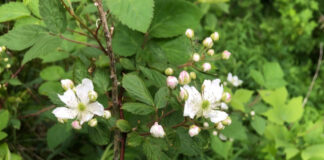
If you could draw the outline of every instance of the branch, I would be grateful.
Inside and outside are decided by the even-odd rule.
[[[96,45],[84,42],[74,40],[67,38],[60,34],[61,35],[55,35],[57,34],[50,33],[50,35],[55,36],[61,37],[60,38],[74,43],[84,45],[89,47],[98,48],[96,49],[101,49],[101,47]]]
[[[13,74],[11,75],[11,79],[13,79],[17,77],[20,72],[21,72],[24,67],[24,65],[23,65],[19,67],[17,71]],[[8,85],[8,82],[4,84],[5,87],[9,86]]]
[[[311,83],[308,90],[306,97],[305,97],[302,105],[303,107],[305,106],[312,91],[314,85],[319,73],[322,59],[323,55],[323,43],[320,43],[320,49],[318,61],[316,71],[314,75]]]
[[[51,105],[51,106],[44,108],[34,113],[25,115],[18,118],[22,119],[25,118],[34,117],[39,115],[42,114],[42,113],[52,109],[56,106],[55,105]]]

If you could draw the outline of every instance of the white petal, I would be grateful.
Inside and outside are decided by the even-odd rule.
[[[61,101],[65,103],[68,107],[73,108],[77,107],[79,103],[75,95],[74,91],[73,91],[70,89],[69,89],[62,95],[58,95]]]
[[[184,110],[184,116],[189,116],[192,120],[196,114],[201,111],[201,107],[202,101],[201,95],[197,90],[195,87],[191,87],[187,85],[186,84],[183,88],[188,92],[188,98],[185,103]]]
[[[58,118],[63,119],[74,119],[76,117],[77,113],[77,111],[73,109],[71,109],[64,107],[58,107],[54,109],[52,113]]]
[[[87,104],[89,103],[89,95],[88,97],[89,91],[93,91],[94,88],[93,85],[92,81],[90,79],[84,78],[86,79],[83,79],[81,84],[77,85],[75,89],[76,91],[76,93],[81,102],[86,105]]]
[[[227,113],[222,111],[212,110],[209,115],[210,120],[214,123],[216,123],[220,122],[224,120],[228,117],[228,114]]]
[[[99,116],[103,116],[104,114],[104,109],[103,105],[98,102],[93,102],[95,103],[92,103],[88,105],[87,106],[87,110],[92,113]]]
[[[228,73],[227,80],[227,81],[232,82],[233,80],[233,78],[232,73]]]
[[[78,115],[78,120],[79,120],[81,125],[85,122],[86,122],[92,119],[94,115],[95,114],[93,114],[89,112],[86,111],[81,113]]]
[[[216,79],[212,81],[208,80],[205,80],[203,84],[203,94],[202,92],[203,98],[204,100],[208,100],[212,105],[215,105],[215,103],[221,100],[223,93],[223,86],[219,83],[221,82],[220,79]]]

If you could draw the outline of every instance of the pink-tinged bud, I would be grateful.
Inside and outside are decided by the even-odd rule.
[[[225,50],[226,51],[223,51],[222,55],[222,59],[228,60],[230,58],[231,54],[229,51]]]
[[[255,111],[252,110],[250,113],[250,114],[252,117],[255,116]]]
[[[179,79],[179,83],[182,85],[189,84],[191,80],[189,73],[187,71],[183,71],[179,74],[179,78],[177,79]]]
[[[68,79],[64,79],[62,80],[61,81],[61,85],[64,90],[66,90],[74,88],[74,84],[72,80]]]
[[[211,37],[213,41],[218,41],[219,39],[219,33],[217,32],[215,32],[211,34]]]
[[[177,78],[173,76],[168,76],[167,79],[167,86],[172,89],[173,89],[177,86],[178,82]]]
[[[165,135],[165,134],[164,130],[162,126],[157,123],[159,122],[155,122],[153,126],[151,127],[150,132],[153,137],[159,138],[163,138]]]
[[[208,122],[204,122],[203,125],[206,129],[207,128],[209,127],[209,123]]]
[[[194,31],[191,29],[187,29],[185,33],[186,36],[190,39],[194,37]]]
[[[207,53],[209,56],[213,56],[215,53],[214,49],[209,49],[207,52]]]
[[[207,48],[211,48],[213,45],[213,41],[211,37],[208,37],[203,40],[203,45]]]
[[[229,125],[233,122],[232,121],[230,117],[226,117],[228,118],[221,122],[225,125]]]
[[[198,62],[200,59],[200,55],[198,53],[194,53],[192,57],[193,61]]]
[[[80,125],[80,122],[76,120],[74,120],[71,124],[73,129],[79,130],[83,127]]]
[[[169,76],[171,76],[174,72],[172,68],[168,68],[165,70],[165,74]]]
[[[221,123],[223,122],[220,122],[216,124],[217,126],[215,127],[219,130],[222,130],[226,127]]]
[[[189,133],[190,137],[192,137],[198,135],[201,129],[197,126],[195,125],[191,125],[189,129]]]
[[[203,68],[203,71],[207,72],[208,71],[211,69],[211,64],[207,62],[202,65]]]
[[[223,92],[222,100],[227,103],[229,103],[231,100],[231,94],[229,92],[225,92],[224,94]]]
[[[180,94],[179,94],[181,99],[185,101],[188,99],[188,93],[185,89],[181,87],[180,90]]]
[[[218,132],[214,130],[212,133],[215,137],[216,136],[218,135]]]

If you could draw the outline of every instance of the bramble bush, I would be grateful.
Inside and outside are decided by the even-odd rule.
[[[5,0],[0,7],[0,159],[9,160],[32,159],[140,159],[158,160],[179,159],[270,159],[317,160],[324,159],[323,108],[323,79],[321,61],[324,22],[323,18],[324,4],[321,0],[275,0],[271,1],[263,0],[236,1],[222,0],[31,0]]]

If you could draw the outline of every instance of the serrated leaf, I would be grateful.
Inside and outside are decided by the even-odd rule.
[[[238,118],[240,117],[235,116],[231,117],[232,119],[232,121],[231,125],[225,127],[225,128],[222,132],[226,137],[233,138],[239,140],[246,140],[247,138],[246,128],[243,126],[242,122],[243,121]]]
[[[148,160],[169,160],[170,158],[164,153],[162,149],[165,143],[162,139],[157,139],[147,138],[144,142],[143,146],[143,151],[146,156]]]
[[[67,22],[65,10],[62,5],[60,0],[43,0],[39,1],[39,10],[40,14],[44,21],[48,29],[53,32],[56,33],[64,32],[66,29]]]
[[[245,111],[244,104],[248,102],[250,99],[253,93],[254,92],[249,90],[243,89],[238,89],[233,96],[232,101],[231,99],[231,104],[234,109],[239,110],[244,112]]]
[[[121,58],[120,61],[120,65],[121,63],[122,67],[128,70],[136,70],[135,66],[131,60],[126,58]]]
[[[155,70],[149,69],[144,67],[140,67],[140,69],[142,72],[147,78],[153,82],[156,87],[162,87],[166,86],[166,76],[159,72]]]
[[[302,152],[301,156],[303,160],[308,160],[312,158],[315,158],[324,159],[324,151],[323,153],[324,144],[314,144],[316,145],[312,145],[308,147],[304,150]]]
[[[229,152],[232,146],[232,143],[229,141],[222,142],[219,138],[218,136],[215,136],[211,134],[211,147],[213,151],[225,159],[227,159],[229,154]]]
[[[38,57],[42,59],[42,63],[46,63],[59,61],[65,59],[69,57],[69,53],[62,52],[58,51],[54,51],[54,52],[49,53],[45,55],[40,55],[42,56]]]
[[[131,96],[140,101],[152,106],[154,105],[152,97],[150,93],[147,89],[144,83],[141,78],[140,78],[136,75],[128,74],[124,76],[122,80],[122,85]]]
[[[116,125],[118,129],[120,129],[121,132],[129,132],[131,130],[131,126],[130,126],[129,122],[123,119],[120,119],[116,121]]]
[[[265,87],[269,89],[272,89],[282,87],[286,85],[286,81],[283,79],[284,75],[284,74],[280,66],[277,62],[273,62],[269,63],[265,63],[263,66],[263,70],[265,82]]]
[[[8,136],[7,133],[3,132],[0,131],[0,141],[7,137]]]
[[[96,127],[89,127],[88,130],[89,136],[92,142],[93,142],[98,145],[105,145],[109,143],[110,131],[107,125],[107,124],[101,122],[100,121]]]
[[[1,5],[0,8],[0,22],[4,22],[17,19],[23,17],[29,16],[30,14],[29,10],[26,7],[23,3],[19,2],[9,2],[11,3],[6,3]]]
[[[144,38],[144,36],[140,33],[136,31],[131,30],[124,26],[120,25],[116,27],[116,31],[114,31],[114,35],[112,39],[112,48],[115,54],[122,56],[131,56],[135,54],[138,49],[140,49]]]
[[[142,32],[145,33],[150,25],[153,16],[153,12],[154,2],[153,0],[105,0],[104,2],[108,7],[111,13],[117,17],[122,23],[127,25],[128,27]]]
[[[46,35],[47,36],[43,36],[37,40],[37,41],[33,47],[25,53],[22,63],[23,64],[27,63],[28,62],[33,59],[38,58],[43,55],[47,54],[47,53],[55,51],[60,45],[62,41],[60,38],[52,36]]]
[[[261,96],[262,100],[263,100],[274,107],[278,106],[282,106],[285,103],[288,96],[288,93],[285,87],[284,87],[273,90],[259,90],[259,92]]]
[[[254,115],[252,122],[251,120],[251,125],[259,135],[263,135],[264,132],[266,127],[266,120],[262,117],[256,115],[255,117]]]
[[[72,134],[71,129],[71,127],[66,126],[68,125],[60,124],[56,124],[48,130],[47,135],[47,143],[49,148],[53,150],[55,148],[66,141]]]
[[[155,7],[154,17],[152,21],[152,24],[149,30],[150,35],[157,38],[166,38],[184,34],[187,28],[197,28],[199,25],[201,16],[200,9],[193,4],[187,1],[181,0],[157,0]]]
[[[151,106],[141,103],[124,103],[122,107],[122,109],[131,113],[138,115],[146,115],[151,113],[155,111],[154,110],[153,106]]]
[[[177,135],[180,139],[180,143],[179,152],[184,154],[188,156],[192,156],[199,155],[202,149],[202,147],[198,139],[195,139],[189,136],[188,131],[183,128],[178,128],[176,132],[177,132]]]
[[[7,125],[9,120],[9,114],[8,110],[0,110],[0,131],[4,129]]]
[[[169,99],[169,89],[167,87],[163,87],[159,89],[156,93],[154,99],[155,106],[160,109],[160,108],[164,108],[167,104]]]
[[[259,85],[264,86],[265,81],[263,76],[260,72],[253,69],[251,70],[250,71],[250,75]]]
[[[108,91],[109,82],[110,80],[109,75],[110,75],[107,69],[97,69],[95,72],[94,76],[93,81],[95,88],[96,91],[100,94],[102,94]]]
[[[22,50],[27,48],[31,46],[40,38],[44,36],[46,32],[45,31],[41,26],[35,25],[28,25],[17,28],[15,28],[8,33],[0,37],[0,43],[8,48],[12,50]]]
[[[132,133],[127,134],[127,145],[132,147],[136,147],[140,145],[142,144],[140,143],[142,143],[144,139],[142,135],[141,137],[138,133],[134,132],[130,132]]]
[[[191,57],[192,52],[190,48],[190,44],[188,39],[186,37],[182,36],[173,40],[171,40],[163,44],[162,45],[161,47],[163,51],[166,56],[169,63],[176,65],[178,65],[186,63]]]
[[[79,60],[78,60],[74,63],[73,70],[73,81],[77,83],[81,83],[82,79],[87,78],[89,78],[88,69],[87,65],[83,63]]]
[[[65,73],[64,69],[60,66],[57,66],[53,65],[55,66],[50,66],[45,68],[41,70],[40,75],[41,78],[45,80],[51,81],[55,81],[61,79],[61,78]]]
[[[17,78],[13,78],[15,79],[10,79],[8,82],[10,85],[15,86],[21,85],[23,83]]]
[[[29,9],[30,10],[31,10],[33,14],[39,18],[41,17],[39,11],[39,0],[23,0],[23,2]]]

